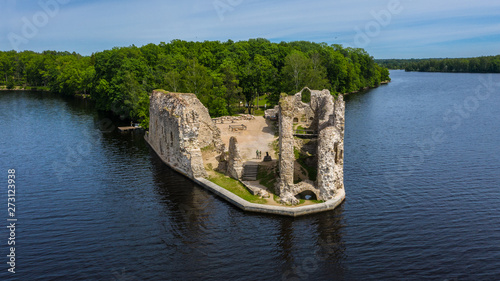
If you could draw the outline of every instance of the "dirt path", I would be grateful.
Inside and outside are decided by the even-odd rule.
[[[229,140],[231,136],[235,136],[237,138],[239,150],[244,161],[256,161],[256,150],[262,151],[262,160],[267,151],[276,160],[276,156],[271,146],[272,142],[276,139],[274,130],[272,123],[261,116],[256,116],[254,120],[247,120],[237,121],[234,123],[226,123],[222,124],[218,123],[217,127],[221,130],[222,140],[225,144],[227,149],[229,145]],[[245,125],[248,129],[240,131],[231,131],[229,128],[230,125]]]

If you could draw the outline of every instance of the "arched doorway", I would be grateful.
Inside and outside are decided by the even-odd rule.
[[[297,199],[310,200],[318,200],[316,194],[313,192],[309,190],[306,190],[300,193],[295,196]]]

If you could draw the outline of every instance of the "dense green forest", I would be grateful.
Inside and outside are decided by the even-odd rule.
[[[393,59],[375,60],[379,65],[391,69],[404,69],[407,71],[434,72],[456,72],[479,73],[500,73],[500,55],[495,56],[487,56],[471,58],[456,58],[434,59],[410,59],[406,60],[402,59]]]
[[[306,86],[315,89],[328,89],[333,93],[345,93],[379,85],[381,81],[390,79],[388,70],[376,64],[373,58],[362,49],[344,48],[338,44],[330,46],[325,43],[313,43],[304,41],[273,43],[265,39],[251,39],[247,41],[235,42],[231,41],[223,42],[216,41],[194,42],[175,40],[169,43],[149,44],[139,48],[135,46],[117,48],[95,53],[90,56],[82,56],[76,53],[49,51],[39,53],[30,51],[18,52],[14,51],[0,52],[0,86],[9,89],[20,87],[27,89],[44,89],[65,95],[83,94],[95,101],[98,109],[111,111],[125,118],[143,121],[143,125],[147,125],[149,110],[149,94],[155,89],[163,89],[174,92],[193,92],[209,110],[212,116],[220,116],[234,113],[234,105],[242,101],[251,102],[258,95],[266,94],[270,105],[277,104],[280,92],[294,93]]]
[[[384,67],[390,69],[405,69],[408,65],[422,61],[428,60],[430,59],[375,59],[375,62],[382,67]]]

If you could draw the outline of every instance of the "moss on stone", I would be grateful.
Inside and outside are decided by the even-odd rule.
[[[285,94],[282,93],[281,96],[279,103],[281,110],[280,112],[285,116],[292,116],[294,107],[294,101],[293,96],[289,96]]]
[[[153,91],[156,92],[160,92],[164,94],[167,94],[168,92],[168,91],[161,89],[157,89]]]

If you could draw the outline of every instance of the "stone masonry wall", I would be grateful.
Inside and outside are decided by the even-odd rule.
[[[337,145],[335,148],[336,156],[335,160],[334,173],[334,180],[336,189],[344,189],[344,177],[343,168],[344,160],[343,162],[344,154],[344,145],[345,111],[345,103],[343,99],[343,95],[339,95],[335,102],[335,119],[334,121],[336,130],[335,139]]]
[[[279,105],[279,154],[280,152],[279,161],[279,169],[280,173],[279,188],[279,193],[282,204],[296,204],[298,200],[293,196],[292,191],[294,184],[293,180],[294,178],[294,164],[295,160],[294,153],[293,120],[294,98],[293,96],[282,96]]]
[[[149,133],[145,138],[158,154],[163,161],[180,170],[187,175],[191,177],[207,177],[201,153],[201,148],[209,146],[213,147],[219,151],[223,150],[224,145],[220,137],[220,131],[212,122],[207,109],[204,107],[194,94],[172,93],[161,91],[154,91],[150,98],[150,120]]]
[[[282,97],[279,107],[280,137],[280,180],[279,189],[281,202],[287,204],[295,204],[298,200],[294,197],[301,192],[308,190],[314,192],[319,200],[328,200],[333,198],[336,194],[338,189],[344,189],[343,178],[344,125],[345,105],[342,94],[336,99],[332,96],[328,90],[318,91],[311,90],[311,102],[306,104],[301,101],[301,91],[293,96],[286,96]],[[293,119],[306,117],[311,123],[312,128],[317,129],[317,167],[318,173],[316,182],[302,182],[296,185],[293,182],[294,164],[295,160],[294,153],[294,143],[302,143],[294,141],[293,132]]]
[[[242,177],[243,173],[243,165],[242,158],[241,158],[236,137],[233,136],[230,138],[229,145],[227,164],[227,172],[226,174],[235,179],[239,179]]]
[[[335,194],[335,182],[336,178],[334,173],[335,159],[336,153],[335,149],[338,145],[338,137],[337,131],[334,125],[334,118],[335,120],[334,110],[335,104],[332,96],[328,93],[323,95],[318,95],[318,108],[317,112],[318,118],[318,165],[317,186],[320,191],[320,196],[325,200],[331,199]]]

